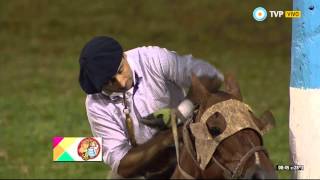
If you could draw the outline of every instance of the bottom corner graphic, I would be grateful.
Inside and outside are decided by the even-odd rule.
[[[102,161],[102,139],[99,137],[54,137],[53,140],[53,161],[63,162],[70,161],[79,161],[83,162],[88,161]]]

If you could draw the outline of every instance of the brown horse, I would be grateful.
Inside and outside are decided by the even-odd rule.
[[[199,105],[198,110],[195,114],[193,119],[184,124],[183,142],[181,146],[179,161],[178,165],[171,178],[182,178],[183,179],[190,178],[231,179],[229,178],[262,179],[277,178],[273,165],[266,150],[263,146],[262,136],[271,126],[274,122],[272,114],[268,111],[261,117],[257,118],[252,112],[251,108],[242,102],[242,98],[239,87],[233,76],[226,76],[225,83],[225,91],[218,91],[214,93],[209,93],[206,88],[202,85],[197,77],[193,75],[191,87],[187,97],[195,104]]]

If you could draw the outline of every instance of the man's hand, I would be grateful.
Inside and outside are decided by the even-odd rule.
[[[155,116],[152,114],[146,117],[141,119],[140,121],[144,124],[152,128],[156,128],[160,130],[164,130],[168,129],[163,119],[163,114],[158,114],[160,115]]]

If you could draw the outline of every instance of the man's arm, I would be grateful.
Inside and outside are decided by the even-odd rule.
[[[159,157],[165,157],[168,162],[170,161],[170,157],[167,157],[167,153],[166,149],[170,146],[174,144],[172,134],[170,129],[165,131],[161,131],[148,141],[145,143],[135,147],[131,148],[128,152],[122,159],[118,168],[118,172],[120,176],[127,177],[133,177],[143,175],[148,169],[152,169],[152,166],[158,163]]]
[[[87,98],[86,105],[87,113],[93,135],[97,137],[102,137],[103,157],[105,163],[109,165],[114,173],[124,177],[133,177],[143,175],[146,170],[154,170],[159,163],[165,164],[170,161],[169,155],[173,153],[168,153],[168,149],[174,144],[173,137],[170,129],[165,131],[160,131],[148,141],[143,144],[140,144],[136,147],[131,147],[124,131],[123,130],[124,127],[120,127],[122,123],[117,123],[114,117],[108,113],[108,108],[99,103],[104,101],[100,101],[91,97],[92,98]],[[182,138],[180,127],[179,130],[179,137]],[[157,157],[167,157],[159,160]]]
[[[222,73],[212,65],[199,59],[194,58],[190,55],[181,56],[176,53],[163,48],[158,48],[160,70],[165,78],[174,82],[182,87],[190,87],[191,83],[191,75],[192,73],[196,75],[204,86],[211,92],[216,91],[220,87],[222,83],[224,78]]]

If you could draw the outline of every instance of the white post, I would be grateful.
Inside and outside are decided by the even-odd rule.
[[[292,162],[296,165],[303,165],[305,170],[298,171],[294,174],[294,178],[302,179],[308,179],[313,178],[320,179],[320,104],[320,0],[293,0],[293,10],[301,10],[301,18],[293,19],[292,30],[292,44],[291,67],[290,98],[290,108],[289,137]]]

